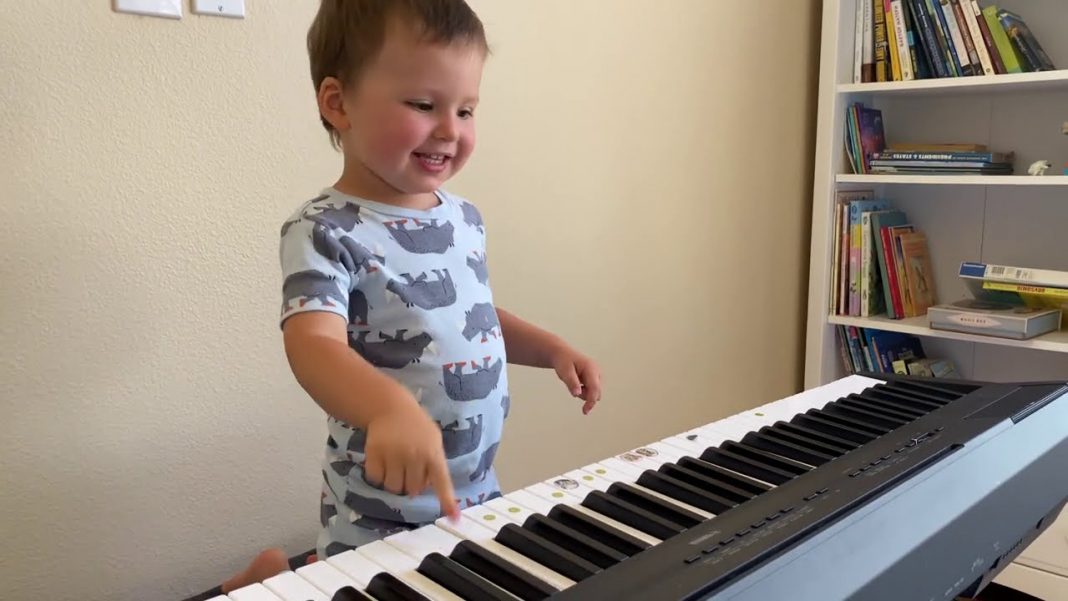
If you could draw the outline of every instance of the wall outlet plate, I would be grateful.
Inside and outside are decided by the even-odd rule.
[[[122,12],[141,15],[178,19],[182,19],[182,0],[114,0],[113,5],[114,12]]]
[[[237,18],[245,18],[245,12],[244,0],[192,0],[192,11],[199,14]]]

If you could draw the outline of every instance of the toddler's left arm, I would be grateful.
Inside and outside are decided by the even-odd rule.
[[[572,395],[585,401],[582,412],[587,415],[601,398],[601,385],[600,368],[592,359],[578,351],[560,337],[536,326],[498,307],[497,314],[504,340],[509,363],[554,369],[561,381],[565,384]]]

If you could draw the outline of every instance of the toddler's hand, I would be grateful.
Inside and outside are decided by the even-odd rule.
[[[389,492],[396,494],[419,495],[429,486],[434,490],[440,502],[443,513],[453,519],[458,518],[459,514],[442,444],[442,434],[438,425],[411,399],[412,403],[398,403],[397,408],[374,419],[367,425],[365,476],[369,482],[380,485]]]
[[[600,399],[601,395],[600,369],[596,362],[566,344],[554,352],[551,359],[552,365],[558,376],[568,389],[572,395],[585,401],[582,410],[584,414],[588,414]]]

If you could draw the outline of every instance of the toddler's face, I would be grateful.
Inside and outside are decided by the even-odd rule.
[[[350,87],[343,100],[352,128],[341,133],[347,156],[360,162],[369,175],[401,195],[416,195],[434,191],[461,169],[474,149],[475,141],[474,111],[477,104],[484,56],[477,46],[460,43],[445,45],[420,42],[410,28],[397,25],[390,29],[380,54],[366,69],[359,81]]]

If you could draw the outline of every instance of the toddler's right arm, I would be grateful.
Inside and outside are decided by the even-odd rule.
[[[430,486],[436,491],[444,514],[455,517],[458,511],[443,449],[441,430],[406,388],[370,364],[349,347],[346,321],[342,316],[331,312],[313,311],[291,315],[283,324],[285,350],[292,370],[299,383],[324,411],[345,423],[367,431],[365,470],[367,479],[396,494],[416,495]]]

